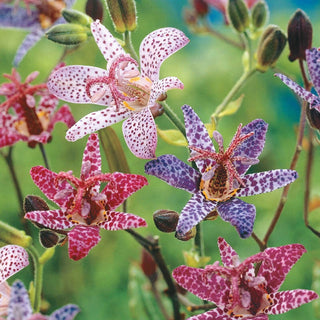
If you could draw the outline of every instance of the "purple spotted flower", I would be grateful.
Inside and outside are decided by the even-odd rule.
[[[223,238],[218,238],[218,244],[223,265],[224,266],[220,266],[218,261],[204,269],[181,266],[177,268],[173,271],[173,276],[179,285],[196,295],[201,299],[210,301],[216,304],[217,308],[201,314],[189,318],[189,320],[235,320],[240,318],[256,320],[267,320],[269,315],[281,314],[318,298],[318,294],[313,291],[301,289],[282,291],[278,291],[287,274],[300,257],[306,252],[305,248],[299,244],[295,244],[272,248],[267,248],[265,251],[252,256],[246,259],[241,263],[237,254],[233,249]],[[256,271],[255,264],[261,263],[260,267]]]
[[[172,54],[187,44],[189,40],[182,31],[172,28],[165,28],[154,31],[144,38],[140,46],[140,72],[138,63],[126,53],[119,43],[103,25],[98,21],[91,23],[91,29],[96,42],[104,58],[108,61],[107,70],[89,66],[69,66],[57,71],[49,79],[48,86],[52,93],[63,100],[75,103],[88,103],[109,106],[105,109],[91,113],[84,117],[68,130],[66,137],[69,141],[74,141],[86,135],[126,119],[123,124],[123,134],[129,148],[137,157],[150,159],[155,157],[155,151],[157,143],[157,134],[155,122],[150,110],[167,90],[175,88],[182,89],[184,84],[175,77],[169,77],[159,80],[159,70],[162,62]]]
[[[53,312],[50,316],[46,316],[38,313],[36,314],[33,313],[28,293],[23,284],[19,279],[12,284],[9,303],[7,311],[7,319],[16,320],[72,320],[79,312],[80,310],[77,305],[69,304]],[[0,318],[0,320],[5,320],[4,318]]]
[[[24,0],[25,6],[18,6],[18,1],[14,1],[14,4],[5,4],[10,1],[0,1],[0,27],[9,28],[16,28],[29,31],[29,33],[20,46],[15,56],[13,63],[16,67],[20,63],[29,50],[43,37],[45,33],[53,24],[57,24],[65,22],[61,15],[61,11],[65,8],[71,7],[75,0]]]
[[[320,112],[320,96],[319,98],[320,92],[320,52],[317,48],[314,48],[306,50],[306,59],[310,76],[314,87],[318,94],[317,96],[310,92],[306,90],[295,82],[290,79],[284,75],[278,73],[274,75],[279,77],[282,81],[300,97],[306,101],[310,104],[310,109],[314,109]]]
[[[176,231],[178,237],[184,235],[194,226],[207,217],[210,212],[216,210],[222,219],[235,226],[241,237],[245,238],[251,235],[256,213],[255,206],[242,201],[237,197],[249,196],[269,192],[293,182],[297,177],[296,171],[290,170],[275,170],[250,174],[245,174],[251,165],[258,162],[258,158],[264,147],[267,125],[263,120],[257,119],[243,127],[240,125],[228,148],[224,150],[222,136],[215,130],[214,137],[220,149],[216,152],[206,128],[197,115],[190,106],[184,104],[182,108],[184,113],[186,133],[191,153],[190,161],[195,161],[199,172],[172,155],[164,155],[154,160],[148,162],[145,166],[146,173],[156,176],[174,187],[182,189],[194,194],[182,211],[180,215]]]

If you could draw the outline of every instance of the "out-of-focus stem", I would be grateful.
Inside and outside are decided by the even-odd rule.
[[[45,146],[41,143],[39,143],[39,147],[45,164],[45,167],[48,169],[50,169],[48,160],[46,154],[44,147]]]

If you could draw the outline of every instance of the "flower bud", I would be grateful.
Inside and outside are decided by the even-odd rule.
[[[25,213],[35,211],[44,211],[49,210],[49,207],[45,201],[41,198],[37,196],[29,195],[25,197],[23,205],[24,211]]]
[[[141,263],[141,267],[145,275],[149,278],[151,282],[155,282],[157,279],[157,266],[155,261],[152,256],[147,250],[143,249],[142,250]]]
[[[60,239],[58,234],[55,232],[51,230],[47,229],[42,229],[41,231],[40,229],[39,238],[40,244],[45,248],[50,248],[56,246],[59,242]]]
[[[268,8],[265,1],[259,1],[258,3],[257,1],[251,10],[251,22],[253,29],[254,31],[263,27],[267,20],[268,14]]]
[[[205,16],[209,11],[209,7],[207,3],[203,0],[193,0],[193,6],[195,10],[199,16]]]
[[[308,121],[310,126],[315,129],[318,130],[320,130],[320,113],[314,108],[312,108],[312,109],[308,107],[306,111]]]
[[[3,244],[9,244],[18,245],[22,247],[27,248],[31,245],[32,241],[32,239],[30,236],[26,235],[24,231],[19,230],[1,221],[0,222],[0,243]]]
[[[131,31],[135,30],[137,25],[136,16],[136,8],[134,0],[105,0],[112,20],[116,31],[122,33],[126,31]]]
[[[228,19],[235,30],[240,33],[244,32],[249,26],[249,12],[247,7],[244,1],[242,0],[229,0],[227,8],[227,11]]]
[[[177,212],[170,210],[159,210],[153,213],[153,219],[156,226],[160,231],[168,233],[174,232],[176,230],[177,222],[178,224],[179,215]]]
[[[86,27],[90,28],[90,25],[92,22],[93,21],[91,17],[79,11],[71,9],[64,9],[62,12],[62,14],[66,21],[73,24],[73,23],[76,24],[82,25]]]
[[[269,25],[264,31],[262,35],[258,46],[257,53],[257,69],[262,72],[265,72],[269,67],[274,65],[280,56],[285,46],[286,42],[286,37],[282,30],[278,26],[274,25]]]
[[[157,103],[151,107],[150,106],[150,110],[152,114],[153,118],[155,118],[162,115],[164,113],[164,109],[163,105],[162,105],[158,103]]]
[[[187,234],[181,235],[180,235],[176,233],[175,236],[178,240],[185,241],[187,241],[195,237],[196,233],[196,227],[193,227],[193,228],[186,233]]]
[[[205,220],[212,220],[210,221],[216,220],[218,216],[218,212],[215,210],[211,211],[204,219]]]
[[[82,26],[83,25],[73,23],[69,23],[67,24],[62,24],[56,25],[49,29],[46,33],[46,35],[48,39],[61,44],[66,45],[77,45],[87,40],[88,39],[88,35],[92,35],[91,34],[90,28]]]
[[[312,45],[312,36],[313,32],[312,25],[308,17],[305,12],[300,9],[298,9],[291,18],[288,24],[288,30],[287,28],[288,36],[288,41],[290,53],[289,58],[291,62],[297,59],[307,60],[306,59],[305,49],[310,49]]]
[[[98,20],[102,21],[103,19],[103,6],[100,0],[87,0],[85,10],[86,14],[90,16],[94,21],[98,19]]]

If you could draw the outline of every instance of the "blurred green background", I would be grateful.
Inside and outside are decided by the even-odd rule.
[[[138,18],[138,28],[132,35],[136,50],[141,40],[150,32],[158,28],[169,26],[183,30],[191,40],[187,46],[169,58],[161,67],[161,76],[178,76],[183,82],[186,89],[169,91],[167,101],[182,120],[181,106],[186,103],[192,106],[204,122],[208,122],[211,114],[220,103],[242,73],[241,51],[211,36],[191,34],[183,20],[183,9],[191,5],[185,0],[137,0]],[[111,232],[101,230],[102,240],[87,257],[77,262],[71,261],[67,254],[67,246],[57,248],[54,258],[48,262],[45,268],[43,297],[49,302],[51,311],[67,303],[74,303],[80,306],[81,312],[76,319],[116,319],[149,319],[143,315],[133,318],[129,305],[131,298],[128,288],[130,265],[139,264],[141,252],[139,245],[125,231]],[[249,80],[243,90],[245,96],[242,107],[235,115],[223,118],[218,127],[228,145],[240,122],[245,124],[256,118],[262,118],[269,124],[266,145],[258,164],[251,169],[257,171],[289,167],[296,143],[295,129],[299,120],[300,106],[294,94],[273,76],[274,69],[263,74],[259,73]],[[297,169],[300,177],[291,188],[286,206],[269,242],[269,246],[278,246],[298,242],[304,245],[308,251],[291,271],[281,289],[311,288],[313,267],[320,254],[319,239],[304,226],[303,210],[306,157],[306,151],[302,150]],[[153,226],[152,213],[159,209],[181,210],[190,197],[186,192],[175,189],[154,177],[148,177],[149,184],[128,200],[128,211],[141,216],[148,222],[148,228],[137,230],[144,235],[159,235],[163,254],[171,270],[184,263],[183,252],[191,249],[193,242],[182,242],[175,239],[173,234],[162,234]],[[87,138],[71,143],[64,139],[66,128],[58,123],[53,134],[53,141],[45,147],[52,171],[72,171],[79,176],[83,151]],[[220,219],[203,223],[206,255],[211,257],[211,263],[219,259],[216,242],[220,235],[230,243],[243,259],[258,252],[259,248],[253,239],[241,240],[233,227]],[[44,81],[61,56],[64,48],[46,39],[42,39],[29,53],[17,69],[23,79],[34,70],[41,71],[37,81]],[[270,23],[279,25],[285,32],[289,18],[299,6],[309,15],[313,25],[314,35],[313,46],[320,46],[318,17],[320,12],[320,5],[318,1],[269,0],[270,12]],[[32,166],[43,165],[39,149],[30,149],[23,143],[18,143],[14,148],[14,160],[24,195],[33,194],[42,195],[30,178],[29,171]],[[0,219],[20,228],[17,217],[19,208],[14,188],[4,160],[0,157]],[[257,207],[257,215],[254,231],[262,239],[271,221],[280,197],[281,189],[271,193],[244,199]],[[12,61],[16,50],[26,34],[22,31],[2,29],[0,33],[0,73],[10,73]],[[94,41],[90,40],[66,58],[66,64],[94,65],[104,68],[106,64]],[[315,319],[316,315],[312,303],[277,317],[282,320]],[[276,67],[301,83],[298,64],[288,62],[288,48],[287,46]],[[145,161],[134,157],[127,149],[121,133],[121,124],[116,124],[115,128],[125,150],[132,173],[143,174]],[[173,153],[185,162],[188,157],[187,148],[168,145],[159,138],[157,154]],[[320,196],[319,172],[318,167],[320,153],[316,148],[311,194]],[[92,105],[71,105],[76,120],[99,107]],[[212,12],[211,17],[216,22],[216,28],[229,36],[236,37],[232,30],[224,25],[218,12]],[[319,209],[310,213],[310,223],[320,231]],[[26,283],[32,279],[31,271],[27,268],[13,278],[22,278]],[[172,127],[166,118],[162,116],[155,121],[163,129]],[[78,0],[74,8],[84,11],[85,0]],[[104,23],[113,32],[109,16],[105,11]],[[103,158],[103,172],[108,172],[108,165]],[[162,319],[159,310],[155,319]],[[34,231],[36,246],[38,233]],[[7,81],[2,77],[0,83]],[[269,318],[276,319],[276,315]]]

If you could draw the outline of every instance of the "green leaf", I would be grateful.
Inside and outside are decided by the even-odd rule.
[[[107,127],[99,131],[99,136],[109,167],[109,172],[115,172],[130,173],[130,169],[124,152],[119,139],[115,131],[111,127]]]
[[[207,256],[200,256],[198,252],[193,249],[189,250],[191,251],[183,251],[184,258],[185,260],[185,264],[190,267],[198,268],[202,268],[203,267],[209,262],[211,258]]]
[[[159,127],[157,127],[158,134],[163,140],[169,144],[175,145],[178,146],[188,146],[188,145],[187,141],[183,135],[180,131],[175,129],[163,130],[159,129]]]
[[[320,261],[318,260],[316,260],[314,265],[313,268],[313,274],[312,289],[317,292],[319,292],[320,288]],[[312,303],[313,305],[315,315],[317,319],[320,319],[320,303],[319,298]]]
[[[241,105],[244,97],[244,94],[242,94],[239,98],[235,100],[230,102],[223,111],[218,114],[217,117],[220,118],[224,117],[225,116],[231,115],[237,112]]]

